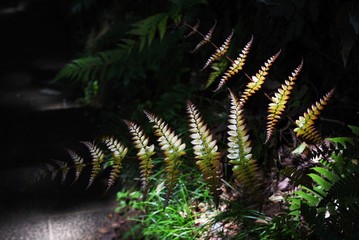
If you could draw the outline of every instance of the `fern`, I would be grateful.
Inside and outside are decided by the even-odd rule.
[[[227,37],[223,44],[218,48],[216,49],[215,53],[214,53],[211,55],[202,69],[203,71],[206,68],[215,61],[226,54],[228,50],[229,46],[230,43],[234,33],[234,30],[232,30],[231,34]]]
[[[75,172],[75,176],[73,182],[74,183],[79,179],[80,175],[85,167],[87,165],[85,164],[84,163],[84,159],[75,152],[69,149],[67,149],[67,151],[69,154],[74,163]]]
[[[246,59],[247,56],[251,47],[253,40],[253,34],[251,38],[251,39],[242,50],[238,57],[233,61],[231,66],[229,68],[224,74],[221,78],[221,79],[217,87],[214,91],[215,92],[219,90],[228,80],[228,79],[236,74],[240,71],[241,71],[245,63]]]
[[[245,194],[249,194],[253,196],[258,196],[258,189],[261,185],[258,179],[259,175],[259,169],[256,161],[252,157],[251,149],[251,144],[243,115],[243,110],[238,99],[233,92],[229,89],[231,101],[231,109],[230,109],[228,130],[227,134],[229,135],[228,140],[228,153],[227,157],[230,161],[228,162],[233,165],[233,173],[237,183],[243,188]]]
[[[346,145],[347,142],[354,143],[354,139],[348,140],[348,137],[338,137],[333,140],[335,149],[331,151],[329,159],[321,159],[317,166],[311,168],[312,173],[307,174],[313,182],[305,187],[300,184],[300,190],[296,191],[294,195],[290,200],[291,208],[297,218],[300,214],[304,219],[320,237],[325,238],[330,234],[333,237],[330,239],[355,239],[359,236],[357,231],[359,210],[359,167],[351,157],[347,157],[346,153],[358,147],[355,145]],[[296,180],[298,176],[293,179]]]
[[[215,27],[216,27],[217,22],[216,20],[214,24],[207,33],[206,35],[203,35],[199,32],[197,30],[198,26],[197,28],[194,28],[189,25],[186,26],[189,26],[192,30],[193,31],[199,33],[203,38],[196,46],[191,52],[193,53],[199,49],[199,48],[208,43],[211,41]]]
[[[152,161],[152,157],[155,153],[154,148],[155,148],[153,144],[149,146],[149,139],[145,134],[143,130],[136,124],[130,121],[125,120],[124,123],[125,122],[129,129],[132,136],[133,144],[134,142],[134,147],[138,150],[137,155],[137,156],[140,161],[140,167],[141,181],[143,193],[143,199],[145,200],[146,198],[149,186],[149,177],[151,176],[152,172],[153,165]]]
[[[125,157],[127,153],[128,149],[128,148],[124,147],[118,140],[112,137],[106,137],[102,140],[111,152],[112,156],[112,160],[110,176],[109,177],[106,191],[108,191],[110,187],[114,184],[118,177],[122,168],[122,161]]]
[[[285,83],[281,85],[281,86],[274,95],[271,99],[271,104],[270,102],[268,108],[267,123],[267,131],[265,143],[267,143],[271,137],[273,133],[275,127],[286,107],[287,102],[289,98],[297,77],[301,70],[303,65],[303,59],[300,64],[288,78],[288,80],[285,80]]]
[[[279,55],[281,51],[280,51],[274,55],[267,60],[258,72],[253,76],[252,76],[251,80],[247,85],[245,89],[240,98],[239,103],[242,107],[251,95],[252,96],[256,91],[260,89],[265,80],[269,70],[271,66],[277,58]]]
[[[220,60],[212,64],[211,65],[210,67],[212,71],[209,75],[205,87],[204,85],[204,89],[206,89],[220,76],[221,76],[226,69],[227,67],[227,61],[224,59],[220,59]]]
[[[196,107],[192,102],[188,101],[187,104],[187,110],[189,117],[189,125],[191,134],[190,137],[192,140],[193,150],[195,155],[196,163],[203,174],[206,181],[209,183],[211,190],[215,197],[218,204],[221,173],[220,151],[219,153],[217,143],[206,124],[204,122],[201,116]]]
[[[101,170],[101,164],[103,163],[104,159],[104,154],[102,150],[97,146],[93,143],[89,142],[81,142],[89,149],[92,159],[92,169],[90,178],[88,184],[86,188],[87,189],[91,186],[94,180]]]
[[[178,169],[182,162],[181,157],[186,154],[184,150],[186,146],[182,141],[170,128],[163,120],[157,117],[153,114],[145,111],[145,113],[150,122],[154,123],[153,127],[155,130],[155,135],[158,136],[158,141],[162,151],[163,151],[165,157],[164,162],[165,160],[165,170],[166,174],[165,186],[167,190],[166,197],[165,205],[166,207],[171,196],[177,183],[179,173]]]
[[[322,141],[323,139],[321,135],[314,125],[315,121],[318,117],[323,109],[324,106],[326,105],[333,94],[334,93],[334,89],[333,89],[326,94],[325,94],[323,98],[322,98],[311,106],[311,107],[307,109],[303,116],[301,116],[295,121],[296,127],[293,132],[296,132],[296,137],[301,137],[305,140],[311,142],[318,143]]]

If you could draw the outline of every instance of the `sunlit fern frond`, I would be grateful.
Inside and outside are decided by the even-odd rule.
[[[228,153],[227,158],[229,158],[231,164],[236,165],[240,164],[241,161],[247,161],[252,158],[251,149],[252,151],[251,144],[243,115],[243,110],[240,105],[237,96],[229,89],[231,101],[231,106],[229,118],[228,133],[229,137],[228,138]]]
[[[101,169],[101,165],[104,160],[104,154],[100,148],[93,143],[89,142],[82,142],[89,150],[91,155],[92,161],[92,169],[91,174],[88,185],[86,189],[88,189],[92,184],[94,180],[99,173]]]
[[[314,125],[316,120],[319,116],[325,105],[326,105],[333,94],[334,93],[334,89],[333,89],[327,93],[318,101],[306,110],[306,112],[295,121],[296,127],[293,132],[296,132],[296,137],[301,137],[305,140],[310,142],[317,143],[321,142],[323,139],[321,135]]]
[[[271,103],[269,103],[268,109],[266,138],[265,143],[267,143],[271,137],[273,133],[275,127],[280,118],[284,111],[297,77],[301,70],[303,65],[303,59],[300,64],[292,73],[285,82],[277,91],[271,99]]]
[[[155,153],[155,148],[154,144],[149,145],[149,138],[145,134],[142,128],[133,122],[125,120],[124,121],[128,127],[130,132],[132,136],[132,139],[134,146],[138,151],[137,156],[140,161],[140,168],[141,182],[143,193],[143,199],[146,199],[147,194],[149,185],[149,177],[151,176],[152,172],[153,165],[152,161],[152,157]]]
[[[215,92],[219,90],[228,80],[228,79],[236,74],[240,71],[241,71],[245,63],[245,61],[250,49],[253,42],[253,34],[250,40],[242,50],[238,57],[233,61],[231,66],[229,68],[224,74],[221,79],[218,86],[217,87],[214,91]]]
[[[217,143],[203,119],[196,107],[192,102],[188,101],[187,104],[187,110],[189,118],[189,130],[191,133],[190,138],[194,139],[191,141],[196,160],[196,163],[203,174],[205,179],[209,184],[212,192],[216,198],[217,204],[218,202],[219,191],[221,180],[221,170],[220,153],[218,149]]]
[[[126,155],[128,150],[128,148],[124,146],[121,142],[113,137],[104,137],[102,141],[104,142],[107,147],[111,152],[112,156],[112,160],[111,171],[109,177],[106,191],[108,191],[111,186],[115,183],[119,175],[122,168],[122,162]]]
[[[190,29],[191,27],[191,32],[189,32],[186,36],[185,34],[184,38],[187,38],[198,32],[198,30],[200,22],[198,18],[197,21],[195,25],[193,26],[186,24]]]
[[[183,142],[182,144],[182,139],[176,135],[174,131],[169,127],[167,123],[153,114],[145,111],[147,117],[151,123],[154,123],[153,127],[155,130],[155,134],[158,138],[159,145],[164,154],[165,158],[165,171],[167,175],[165,182],[165,186],[167,191],[166,196],[165,206],[167,206],[169,199],[171,196],[177,183],[179,173],[178,169],[182,162],[181,157],[185,154],[184,150],[186,146]]]
[[[83,157],[80,156],[75,152],[69,149],[67,149],[67,151],[69,154],[74,163],[75,172],[75,176],[73,182],[74,184],[79,178],[79,177],[86,165],[84,162],[84,161]]]
[[[257,91],[260,89],[266,78],[266,75],[268,75],[268,72],[271,66],[277,58],[279,55],[281,51],[278,51],[278,52],[267,60],[257,73],[253,76],[252,75],[251,81],[247,84],[246,88],[241,96],[240,100],[239,101],[240,105],[243,106],[250,96],[251,96]]]
[[[231,104],[229,119],[228,130],[227,134],[229,135],[228,140],[228,153],[227,158],[229,159],[229,163],[233,166],[233,173],[237,183],[243,190],[243,194],[248,194],[251,196],[255,196],[259,193],[256,192],[260,186],[260,182],[258,178],[259,172],[259,168],[256,161],[252,157],[251,149],[252,151],[251,143],[246,126],[245,121],[243,114],[243,109],[236,95],[229,89],[230,94]]]
[[[208,32],[203,38],[196,46],[191,52],[193,53],[199,49],[199,48],[208,43],[211,41],[213,33],[217,23],[217,22],[216,20],[214,24]]]
[[[203,70],[208,67],[208,66],[219,58],[223,56],[227,53],[229,46],[230,43],[234,33],[234,30],[232,30],[231,34],[227,37],[223,44],[218,48],[216,49],[215,53],[212,54],[207,61],[205,65],[202,69]]]

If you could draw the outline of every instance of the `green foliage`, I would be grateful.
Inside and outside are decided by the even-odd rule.
[[[137,192],[119,192],[117,195],[118,206],[116,209],[117,212],[125,214],[130,209],[134,209],[141,212],[141,215],[131,218],[138,223],[132,230],[141,229],[140,233],[133,234],[131,238],[142,239],[196,239],[203,235],[207,221],[200,223],[200,213],[196,213],[196,205],[202,204],[206,204],[211,197],[204,183],[200,181],[201,177],[197,172],[191,170],[182,174],[178,181],[178,186],[173,194],[175,199],[170,205],[164,208],[158,203],[163,201],[167,194],[165,190],[165,184],[162,180],[164,172],[160,171],[152,176],[155,183],[149,190],[148,197],[145,201],[140,201],[141,193]]]
[[[313,172],[307,175],[312,179],[312,186],[300,186],[300,190],[296,191],[291,203],[291,208],[296,217],[300,215],[304,217],[305,222],[309,224],[318,236],[325,238],[330,235],[330,239],[356,239],[359,235],[357,228],[358,224],[359,206],[359,167],[355,159],[346,156],[344,152],[348,150],[346,142],[353,142],[353,139],[347,138],[332,138],[337,145],[329,158],[321,159],[319,166],[311,168]],[[340,150],[338,143],[342,144],[345,148]],[[350,146],[356,149],[358,146]]]
[[[134,11],[132,17],[130,13],[117,13],[128,8],[126,1],[122,3],[107,3],[111,9],[103,10],[109,12],[106,18],[110,18],[114,22],[99,30],[96,37],[89,35],[87,42],[93,41],[85,50],[87,53],[73,60],[65,66],[56,76],[55,81],[68,81],[79,84],[84,91],[82,102],[86,104],[91,104],[93,100],[98,100],[98,94],[104,94],[111,91],[107,87],[109,83],[117,89],[120,89],[148,81],[148,76],[156,74],[160,81],[167,81],[168,77],[175,78],[179,76],[175,71],[168,71],[158,67],[162,65],[163,55],[170,56],[169,53],[178,48],[178,43],[182,38],[180,32],[173,33],[168,30],[178,26],[186,15],[186,11],[199,5],[205,4],[206,0],[186,1],[162,0],[163,9],[157,9],[153,11],[149,8],[143,13],[140,11]],[[99,1],[89,0],[78,0],[73,5],[72,13],[83,14],[98,5],[102,6]],[[178,68],[180,61],[172,61],[172,67]],[[181,58],[181,55],[177,54],[173,59]],[[95,90],[94,86],[95,82],[97,85]],[[170,48],[174,50],[167,50]]]

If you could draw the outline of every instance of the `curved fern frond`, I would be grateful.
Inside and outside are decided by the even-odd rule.
[[[140,161],[140,166],[141,184],[143,192],[143,199],[146,199],[147,194],[149,185],[149,177],[151,176],[152,172],[153,165],[152,161],[152,157],[155,153],[155,148],[154,144],[149,145],[149,138],[145,134],[142,128],[133,122],[125,120],[124,121],[129,129],[130,133],[131,133],[134,146],[138,151],[137,156]]]
[[[243,69],[243,67],[245,63],[245,61],[250,49],[253,42],[253,34],[250,40],[245,46],[242,50],[238,57],[232,62],[232,64],[229,68],[224,74],[221,79],[217,87],[214,91],[215,92],[217,91],[227,82],[229,78],[233,76]]]
[[[327,93],[318,101],[308,108],[306,112],[295,121],[296,126],[298,126],[294,129],[294,133],[295,131],[297,137],[301,137],[305,140],[310,141],[308,142],[318,143],[322,141],[323,139],[321,135],[314,125],[315,121],[321,113],[321,111],[328,102],[334,92],[334,89],[333,89]]]
[[[172,194],[177,183],[179,173],[178,169],[182,162],[181,157],[185,154],[184,150],[186,146],[185,143],[182,143],[182,139],[176,135],[174,131],[173,132],[167,123],[153,114],[145,111],[144,112],[151,123],[154,123],[153,127],[155,130],[155,134],[158,138],[159,145],[164,154],[165,158],[165,171],[167,175],[165,182],[165,186],[167,190],[166,197],[165,206],[167,206],[169,199]]]
[[[267,143],[271,137],[273,133],[275,127],[285,109],[296,79],[302,68],[303,64],[303,59],[300,64],[292,73],[285,82],[277,91],[271,99],[271,103],[269,103],[268,109],[266,138],[265,143]]]
[[[128,148],[123,145],[116,139],[112,137],[106,137],[102,140],[111,152],[112,156],[112,160],[111,171],[109,177],[106,191],[108,191],[110,187],[114,184],[118,177],[122,168],[122,161],[125,157],[127,153],[128,149]]]
[[[212,54],[209,58],[204,66],[201,70],[203,70],[209,66],[212,63],[219,58],[223,56],[227,53],[229,46],[230,43],[234,33],[234,30],[232,30],[231,34],[228,36],[224,42],[220,47],[216,49],[215,53]]]
[[[243,109],[236,95],[229,89],[231,101],[231,107],[230,109],[228,130],[227,134],[229,135],[228,140],[228,153],[227,158],[229,159],[229,163],[233,165],[233,173],[237,183],[244,189],[243,193],[246,194],[250,193],[250,195],[254,196],[258,195],[257,191],[261,184],[258,179],[259,169],[256,161],[252,157],[251,149],[252,150],[251,144],[243,115]]]
[[[101,169],[101,165],[104,160],[104,154],[100,148],[93,143],[89,142],[81,142],[89,149],[92,159],[91,163],[92,165],[92,169],[91,174],[88,185],[86,188],[87,189],[91,186],[94,180],[99,173]]]
[[[212,192],[216,198],[218,204],[221,173],[220,151],[219,153],[217,143],[213,136],[210,132],[210,130],[204,122],[202,117],[196,107],[192,102],[188,101],[187,104],[187,110],[189,118],[189,125],[191,134],[190,138],[194,139],[191,142],[193,146],[193,150],[195,155],[196,163],[203,174],[205,179],[209,184]]]
[[[84,159],[75,152],[69,149],[67,149],[67,151],[69,154],[74,163],[75,173],[75,177],[73,181],[74,184],[79,178],[79,177],[86,165],[84,162]]]
[[[280,54],[281,50],[267,60],[257,73],[253,76],[252,75],[251,81],[247,84],[246,88],[240,98],[239,103],[242,107],[251,95],[252,96],[256,91],[260,89],[266,78],[266,75],[268,75],[268,72],[271,66]]]
[[[208,32],[203,38],[196,46],[191,52],[192,53],[193,53],[199,49],[199,48],[208,43],[211,41],[213,33],[217,23],[217,22],[216,20],[213,26],[212,26]]]

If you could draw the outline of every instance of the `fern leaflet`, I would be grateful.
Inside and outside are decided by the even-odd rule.
[[[308,108],[306,112],[295,121],[296,126],[298,126],[294,129],[294,133],[295,131],[297,137],[301,137],[306,140],[312,142],[317,143],[321,142],[323,138],[322,137],[318,130],[315,128],[314,124],[316,119],[317,119],[324,107],[326,105],[333,94],[334,93],[334,89],[333,89],[326,94],[318,101]]]
[[[234,176],[237,182],[243,189],[245,193],[252,193],[254,197],[259,194],[257,191],[260,186],[260,182],[258,180],[258,173],[259,169],[256,161],[252,157],[251,149],[251,144],[243,115],[243,109],[236,95],[229,89],[231,101],[231,107],[229,116],[228,135],[228,153],[227,158],[230,159],[229,163],[234,165],[233,170]]]
[[[233,29],[230,35],[229,35],[221,46],[222,47],[217,48],[215,52],[210,56],[205,65],[202,69],[203,70],[209,66],[212,63],[219,58],[223,56],[227,53],[229,46],[230,43],[234,33],[234,31]]]
[[[92,169],[91,174],[88,185],[86,188],[87,189],[91,186],[94,180],[99,173],[101,169],[101,165],[104,160],[104,154],[100,148],[93,143],[89,142],[81,142],[89,149],[92,159]]]
[[[214,91],[215,92],[219,90],[228,80],[228,79],[236,74],[240,71],[241,71],[245,63],[245,61],[251,47],[253,40],[253,34],[251,38],[251,39],[242,50],[238,57],[233,61],[231,66],[229,68],[224,74],[221,79],[218,86],[217,87]]]
[[[208,43],[211,41],[213,33],[217,23],[217,21],[215,21],[214,25],[213,25],[205,36],[203,36],[203,38],[196,46],[191,52],[193,53],[199,49],[199,48]]]
[[[140,161],[140,166],[141,182],[143,193],[143,199],[146,199],[147,194],[149,185],[149,177],[151,176],[152,172],[153,165],[152,161],[152,157],[155,153],[154,148],[156,147],[152,144],[153,145],[148,145],[149,141],[149,139],[145,134],[143,130],[136,124],[132,122],[125,120],[124,121],[128,127],[131,134],[134,145],[134,147],[138,150],[137,155],[137,156]]]
[[[86,164],[83,163],[84,159],[76,153],[73,151],[69,149],[67,149],[67,151],[69,154],[74,163],[75,173],[75,177],[73,181],[74,184],[78,179],[83,170],[86,165]]]
[[[300,64],[288,78],[288,80],[285,80],[285,83],[281,85],[281,86],[271,99],[271,103],[269,103],[268,109],[266,138],[265,143],[267,143],[271,137],[273,133],[275,126],[279,120],[286,107],[286,105],[292,90],[295,83],[295,81],[302,68],[303,64],[303,59]]]
[[[178,136],[171,129],[167,124],[167,123],[160,118],[157,117],[153,114],[145,111],[145,113],[150,122],[154,123],[153,127],[155,130],[155,135],[158,136],[158,141],[161,148],[165,156],[165,171],[167,175],[166,178],[165,185],[167,190],[166,197],[165,206],[167,206],[169,199],[173,192],[178,178],[179,173],[178,169],[182,162],[181,157],[185,154],[184,150],[186,146]]]
[[[251,81],[247,84],[246,88],[240,98],[239,103],[242,107],[251,95],[252,96],[256,91],[260,89],[265,80],[269,70],[271,66],[277,58],[279,55],[281,51],[279,51],[274,55],[267,60],[255,76],[252,76]]]
[[[128,148],[123,146],[118,140],[112,137],[106,137],[102,140],[111,152],[112,156],[112,162],[110,175],[109,177],[106,191],[114,184],[119,175],[122,168],[122,161],[125,157],[127,153],[128,149]]]
[[[219,153],[217,143],[213,136],[210,132],[210,130],[204,122],[199,112],[196,107],[192,102],[188,101],[187,104],[187,110],[189,117],[189,125],[191,134],[190,138],[194,139],[191,142],[193,146],[193,150],[196,157],[196,163],[203,174],[205,179],[209,183],[212,193],[215,195],[217,203],[218,201],[220,184],[221,172],[220,151]]]

